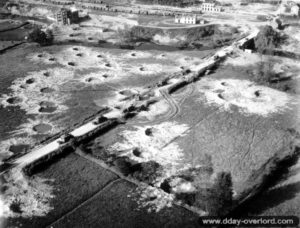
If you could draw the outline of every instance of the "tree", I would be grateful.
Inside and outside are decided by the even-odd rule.
[[[218,173],[213,186],[209,192],[211,194],[208,194],[208,199],[207,208],[206,208],[210,215],[217,216],[226,215],[229,211],[232,205],[232,197],[233,193],[232,186],[232,181],[231,174],[227,172],[222,172]]]
[[[10,205],[10,207],[9,205],[11,211],[15,213],[21,214],[22,213],[21,204],[20,200],[14,200]]]
[[[266,51],[270,51],[275,48],[278,47],[281,41],[281,37],[279,33],[276,31],[270,26],[264,26],[260,31],[254,40],[256,50],[260,53],[262,54],[266,52]]]
[[[48,29],[45,31],[43,31],[39,28],[35,28],[28,36],[28,41],[32,42],[36,42],[43,46],[45,45],[49,45],[53,43],[54,37],[52,31]]]
[[[274,72],[271,69],[272,61],[267,61],[267,63],[263,62],[263,54],[265,53],[270,55],[273,54],[273,49],[279,46],[282,41],[284,38],[276,31],[270,26],[264,26],[260,31],[254,40],[255,47],[257,51],[261,54],[261,62],[259,68],[259,72],[255,78],[255,81],[260,82],[258,83],[264,82],[262,83],[266,82],[269,83],[274,76]]]

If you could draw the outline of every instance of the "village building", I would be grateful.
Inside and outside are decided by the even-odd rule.
[[[63,8],[56,14],[56,19],[57,23],[64,25],[69,25],[73,23],[77,23],[79,19],[79,14],[78,10],[73,9],[69,9]]]
[[[208,2],[204,2],[202,3],[200,8],[201,12],[219,12],[223,11],[222,7],[215,2],[213,1],[206,1]]]
[[[196,24],[200,21],[197,20],[197,16],[195,15],[182,14],[180,15],[175,15],[175,23],[186,24]]]
[[[300,14],[300,9],[299,5],[292,1],[284,1],[279,7],[276,14],[286,16],[291,16],[298,17]]]
[[[180,15],[175,15],[175,23],[182,24],[205,24],[208,22],[205,20],[197,17],[197,15],[191,14],[178,14]]]
[[[291,6],[291,12],[292,16],[298,17],[299,15],[300,8],[299,7],[297,4],[293,4],[295,5]]]
[[[153,3],[153,4],[164,5],[168,5],[178,7],[185,7],[193,5],[199,2],[196,0],[188,0],[176,1],[170,0],[172,1],[158,0],[154,0]]]

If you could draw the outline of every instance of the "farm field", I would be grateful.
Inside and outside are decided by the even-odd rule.
[[[127,158],[134,163],[154,161],[163,166],[165,170],[163,176],[158,178],[154,185],[159,187],[163,180],[187,171],[211,163],[213,172],[208,175],[213,176],[221,172],[230,172],[232,176],[233,186],[236,198],[240,196],[247,190],[256,185],[259,178],[258,171],[274,157],[282,158],[293,153],[289,147],[294,138],[289,129],[298,129],[297,109],[299,92],[291,88],[285,93],[255,81],[253,77],[252,66],[242,67],[234,64],[236,60],[232,59],[220,66],[219,70],[210,74],[206,77],[177,91],[164,101],[154,105],[147,111],[142,112],[133,120],[122,126],[116,128],[95,140],[87,145],[87,151],[95,157],[106,161],[117,166],[122,172],[122,165],[118,162],[118,158]],[[138,155],[135,148],[140,149]]]
[[[74,154],[70,154],[57,162],[46,167],[34,176],[33,178],[41,178],[47,181],[48,187],[45,191],[45,194],[52,189],[53,198],[50,198],[48,202],[46,201],[40,206],[39,210],[43,210],[43,207],[47,208],[46,205],[49,205],[51,209],[46,216],[23,218],[17,218],[19,217],[12,218],[7,221],[7,226],[12,226],[18,224],[22,224],[22,227],[44,227],[50,224],[89,198],[102,189],[111,182],[117,179],[117,176],[110,172],[105,170],[104,169],[89,161]],[[23,201],[28,197],[25,193]],[[33,210],[28,206],[27,211]]]
[[[118,180],[99,194],[98,194],[92,199],[84,204],[75,211],[69,214],[62,219],[52,225],[55,227],[81,227],[86,226],[121,227],[179,227],[197,227],[199,226],[197,222],[198,217],[185,210],[176,206],[164,209],[158,213],[154,212],[148,212],[145,208],[137,209],[138,205],[133,199],[127,196],[133,193],[136,187],[130,183],[126,182],[122,180]],[[114,224],[110,222],[114,220]]]
[[[150,227],[200,227],[201,216],[296,215],[300,213],[299,174],[300,106],[300,61],[297,51],[299,30],[294,19],[281,26],[275,5],[237,2],[225,5],[222,12],[201,12],[200,3],[196,6],[182,8],[181,13],[187,12],[195,14],[206,22],[194,25],[188,15],[184,15],[187,24],[175,24],[175,15],[179,16],[179,8],[152,4],[144,5],[139,1],[121,0],[98,2],[63,2],[25,0],[21,3],[9,2],[0,13],[0,49],[6,49],[0,51],[0,139],[0,226],[32,228],[39,227]],[[5,48],[19,43],[11,48]]]
[[[139,90],[170,74],[179,72],[191,63],[201,62],[203,57],[211,53],[211,51],[198,52],[194,51],[171,52],[161,51],[144,51],[94,48],[90,47],[69,45],[60,45],[40,48],[32,45],[24,45],[19,49],[12,50],[8,54],[0,56],[1,61],[6,63],[1,69],[2,80],[1,111],[6,114],[11,109],[20,117],[19,121],[12,119],[5,122],[5,126],[0,134],[5,135],[12,131],[15,137],[13,141],[2,141],[1,148],[9,154],[9,145],[30,144],[36,140],[55,133],[62,129],[69,127],[109,104],[119,92],[127,90]],[[169,56],[174,56],[170,60]],[[25,112],[27,115],[20,114]]]

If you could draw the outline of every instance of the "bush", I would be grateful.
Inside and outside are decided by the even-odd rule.
[[[256,50],[260,53],[265,53],[266,50],[270,50],[269,51],[277,47],[281,44],[282,40],[282,39],[281,35],[270,26],[264,26],[264,27],[260,29],[260,31],[254,40]]]
[[[12,202],[9,207],[12,212],[20,214],[22,213],[21,204],[22,203],[18,200],[16,200]]]
[[[47,45],[51,45],[53,43],[54,37],[52,31],[48,29],[45,31],[43,31],[39,28],[35,28],[28,36],[28,41],[32,42],[36,42],[43,46]]]
[[[214,183],[212,186],[205,188],[201,188],[196,192],[195,197],[195,206],[196,206],[205,210],[210,214],[208,215],[216,216],[220,216],[225,215],[228,213],[232,206],[232,185],[231,174],[226,172],[220,172],[222,173],[218,173]]]
[[[156,180],[157,178],[161,176],[162,170],[162,169],[161,165],[154,161],[150,161],[146,162],[143,162],[139,164],[137,164],[132,167],[132,171],[134,171],[133,175],[132,176],[138,180],[144,182],[148,184],[153,184]]]
[[[258,71],[254,77],[254,81],[260,84],[266,84],[268,85],[276,75],[277,74],[273,71],[270,63],[266,63],[262,62],[259,64]]]

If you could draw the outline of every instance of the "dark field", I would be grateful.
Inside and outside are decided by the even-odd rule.
[[[132,198],[128,198],[128,194],[135,190],[135,186],[122,180],[118,180],[88,201],[76,210],[64,217],[64,218],[53,224],[53,227],[129,227],[135,228],[144,227],[188,227],[200,227],[197,223],[197,217],[189,212],[181,208],[175,206],[170,208],[164,209],[158,213],[154,212],[147,212],[146,208],[137,209],[138,206]]]
[[[19,223],[23,224],[22,227],[44,227],[50,224],[79,205],[99,191],[103,189],[109,183],[117,179],[116,175],[103,169],[95,164],[84,159],[75,154],[71,154],[53,164],[45,168],[42,172],[37,175],[43,178],[54,180],[54,182],[50,182],[55,188],[55,198],[50,201],[50,204],[55,208],[45,217],[36,217],[28,219],[9,219],[8,225]]]

